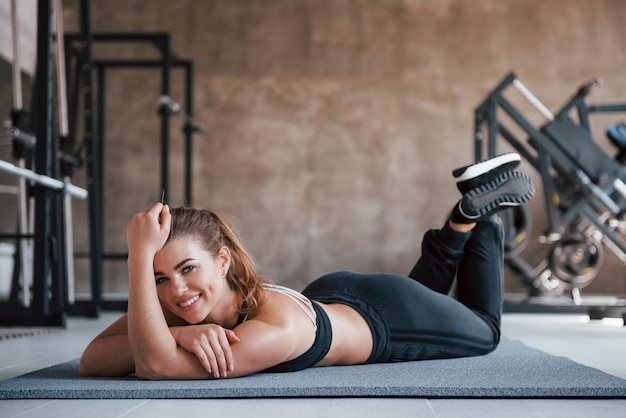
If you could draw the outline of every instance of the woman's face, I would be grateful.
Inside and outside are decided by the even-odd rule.
[[[201,246],[200,241],[190,236],[170,240],[155,256],[153,265],[158,295],[162,303],[174,314],[191,324],[201,323],[211,317],[211,322],[217,322],[222,315],[227,315],[230,288],[225,278],[226,273],[230,265],[230,251],[224,246],[215,258]]]

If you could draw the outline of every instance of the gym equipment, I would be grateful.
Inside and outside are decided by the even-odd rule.
[[[37,59],[33,103],[33,113],[37,121],[33,135],[23,131],[24,117],[21,86],[20,57],[17,22],[16,1],[11,2],[13,44],[13,108],[8,133],[13,139],[13,151],[19,165],[0,160],[0,169],[18,177],[19,185],[17,190],[18,198],[19,226],[17,234],[2,234],[2,239],[12,238],[18,241],[18,263],[14,263],[14,269],[11,295],[8,302],[0,304],[0,323],[14,325],[65,325],[65,314],[64,307],[73,294],[73,251],[71,205],[71,197],[87,198],[87,191],[70,183],[71,165],[80,165],[80,158],[59,149],[58,142],[63,143],[67,125],[63,48],[59,48],[58,35],[63,31],[61,0],[39,0],[37,20]],[[53,64],[56,64],[58,110],[56,115],[53,109]],[[55,135],[53,124],[55,117],[59,122],[60,138]],[[22,300],[18,301],[18,290],[21,286]],[[57,49],[53,51],[55,37]],[[15,273],[20,269],[21,276]]]
[[[103,265],[105,261],[125,262],[128,255],[124,252],[104,252],[103,208],[104,204],[103,171],[105,161],[103,160],[105,144],[106,74],[117,69],[157,69],[161,77],[160,96],[156,105],[161,127],[160,134],[160,164],[161,190],[169,191],[169,164],[170,120],[174,115],[183,118],[184,150],[185,157],[184,170],[184,200],[187,205],[192,205],[192,143],[193,135],[203,130],[193,119],[193,61],[179,58],[171,50],[169,34],[157,32],[153,33],[92,33],[89,26],[88,0],[81,0],[81,33],[65,34],[67,49],[68,65],[71,69],[73,83],[70,89],[75,97],[79,91],[87,91],[96,97],[94,109],[82,109],[83,117],[98,121],[85,122],[85,136],[89,139],[88,154],[93,156],[88,174],[90,179],[89,212],[91,279],[89,300],[79,300],[68,308],[71,314],[93,316],[98,316],[100,309],[115,310],[126,310],[127,300],[105,299],[102,290],[103,278]],[[159,53],[160,59],[99,59],[91,57],[91,44],[107,44],[140,43],[152,47]],[[170,94],[172,69],[179,68],[183,69],[185,100],[182,106],[171,99]],[[79,113],[77,109],[69,114],[75,115]],[[95,83],[91,74],[95,72]],[[69,102],[79,101],[75,98]]]
[[[0,170],[26,179],[56,191],[62,191],[71,197],[74,197],[82,199],[86,199],[88,195],[87,190],[74,185],[67,180],[63,181],[44,175],[39,174],[28,169],[23,168],[0,159]]]
[[[175,57],[171,50],[169,34],[163,33],[121,33],[92,34],[90,24],[89,0],[81,0],[79,7],[79,33],[64,35],[60,0],[38,0],[37,74],[35,79],[33,120],[41,121],[33,133],[26,131],[20,96],[16,93],[8,134],[13,139],[14,155],[19,164],[0,161],[0,169],[18,176],[20,183],[18,195],[20,220],[17,234],[1,234],[0,238],[17,240],[19,244],[16,255],[21,261],[15,264],[10,301],[0,303],[0,324],[17,325],[65,325],[66,314],[97,316],[101,308],[124,309],[127,301],[105,301],[102,294],[103,259],[126,260],[126,254],[105,254],[103,250],[103,166],[105,90],[105,70],[111,68],[155,68],[161,72],[161,94],[157,109],[161,122],[161,188],[167,191],[169,176],[169,119],[176,114],[182,118],[185,144],[185,204],[191,204],[191,177],[192,135],[203,130],[192,118],[193,62]],[[89,250],[85,254],[90,260],[91,293],[86,300],[76,300],[74,293],[74,258],[71,197],[88,198]],[[143,42],[156,47],[161,59],[93,60],[92,42]],[[185,106],[180,106],[170,98],[170,72],[175,66],[184,69]],[[83,153],[88,191],[74,186],[70,181],[74,168],[83,166]],[[19,54],[16,48],[17,63],[14,67],[14,92],[20,92]],[[76,145],[76,137],[80,127],[83,132],[83,141]],[[56,113],[52,107],[53,98],[58,99]],[[58,121],[58,132],[53,127],[53,121]],[[7,187],[1,190],[12,191],[16,189]],[[16,296],[22,291],[21,302]]]
[[[589,285],[597,275],[604,260],[604,249],[608,248],[626,264],[626,165],[626,126],[621,122],[607,128],[607,137],[617,149],[616,155],[611,155],[593,139],[589,116],[595,112],[626,112],[626,104],[589,105],[586,96],[602,82],[597,79],[581,86],[569,101],[553,115],[511,71],[475,110],[475,129],[474,134],[475,156],[477,161],[497,154],[497,138],[503,138],[538,171],[542,180],[548,227],[539,240],[550,247],[545,258],[533,267],[521,257],[520,250],[530,232],[528,209],[507,210],[500,216],[508,235],[505,262],[515,272],[519,273],[523,283],[528,287],[530,296],[543,296],[569,292],[575,305],[583,304],[580,289]],[[514,89],[535,108],[546,122],[537,129],[506,96],[510,88]]]
[[[503,227],[505,238],[504,246],[505,250],[505,257],[509,258],[517,255],[525,248],[529,241],[531,226],[531,219],[530,214],[526,206],[523,205],[500,212],[497,216]]]

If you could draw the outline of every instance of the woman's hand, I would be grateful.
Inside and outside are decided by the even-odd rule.
[[[230,344],[241,341],[234,331],[222,327],[216,324],[203,324],[201,325],[192,325],[177,327],[171,327],[170,330],[178,345],[196,356],[203,368],[215,378],[227,377],[229,372],[234,370],[234,364],[232,352]]]
[[[148,210],[137,214],[133,216],[127,225],[127,239],[129,255],[136,255],[149,257],[153,257],[164,245],[169,235],[171,223],[171,216],[169,207],[160,203],[157,203]]]

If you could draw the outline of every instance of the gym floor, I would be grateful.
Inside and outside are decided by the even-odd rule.
[[[182,415],[187,417],[224,415],[230,417],[327,417],[331,416],[352,417],[482,417],[565,417],[569,418],[601,416],[606,418],[626,416],[626,399],[571,400],[561,399],[436,399],[360,398],[304,399],[182,400],[0,400],[0,415],[5,418],[14,417],[118,417]],[[571,314],[550,314],[508,313],[503,316],[503,335],[555,355],[566,356],[577,362],[596,368],[613,375],[626,379],[626,362],[624,358],[624,347],[626,340],[626,330],[621,319],[608,319],[592,321],[586,316]],[[78,357],[90,339],[118,317],[118,313],[105,313],[99,319],[69,318],[67,329],[48,332],[40,335],[0,340],[0,381]]]

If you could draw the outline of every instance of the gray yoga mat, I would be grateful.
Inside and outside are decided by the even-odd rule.
[[[132,376],[124,378],[85,378],[78,375],[78,359],[0,382],[0,399],[48,398],[63,399],[114,399],[137,398],[141,399],[299,397],[458,397],[489,398],[495,397],[524,398],[544,397],[553,398],[626,398],[626,381],[595,369],[577,363],[564,357],[557,357],[529,347],[518,341],[505,339],[494,353],[478,357],[385,364],[315,368],[289,373],[262,373],[240,378],[209,381],[142,381]]]

